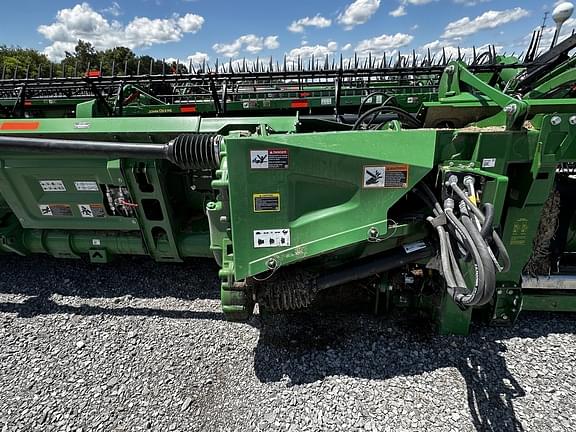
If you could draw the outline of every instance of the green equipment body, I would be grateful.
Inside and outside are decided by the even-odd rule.
[[[576,112],[574,60],[567,54],[576,43],[574,36],[547,53],[545,70],[542,62],[520,63],[517,59],[493,56],[490,63],[468,65],[458,60],[434,67],[379,68],[379,73],[334,69],[332,85],[313,83],[314,75],[331,75],[324,71],[306,71],[307,83],[296,86],[280,74],[262,88],[253,83],[263,78],[254,71],[244,89],[229,93],[224,79],[207,75],[209,100],[198,96],[196,76],[168,100],[145,89],[137,78],[122,83],[116,96],[73,99],[59,105],[38,99],[0,118],[0,252],[23,255],[42,253],[59,258],[86,258],[95,263],[105,263],[119,255],[146,255],[159,262],[181,263],[192,257],[213,257],[220,266],[222,309],[228,319],[247,320],[258,302],[262,313],[279,313],[304,309],[337,294],[341,286],[356,294],[363,285],[376,312],[409,312],[432,319],[441,333],[467,333],[472,318],[503,325],[513,323],[522,310],[576,311],[576,275],[574,271],[576,208],[572,198],[576,190]],[[26,88],[46,86],[40,77]],[[0,96],[9,85],[0,81]],[[395,80],[381,78],[387,71]]]

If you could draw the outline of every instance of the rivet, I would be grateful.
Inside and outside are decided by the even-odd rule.
[[[508,316],[506,314],[502,314],[501,317],[502,320],[508,320]]]
[[[553,116],[550,121],[553,126],[556,126],[561,124],[562,120],[560,116]]]
[[[515,292],[512,290],[508,290],[507,293],[509,295],[511,295]]]
[[[576,125],[576,116],[571,116],[569,119],[569,123],[572,125]]]
[[[499,289],[498,291],[497,289],[497,294],[500,295],[504,294],[503,293],[503,290]]]

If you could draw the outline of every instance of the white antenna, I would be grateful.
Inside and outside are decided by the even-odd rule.
[[[552,16],[556,24],[556,28],[554,36],[552,43],[551,48],[555,46],[558,40],[563,24],[572,16],[574,9],[574,5],[570,2],[561,2],[553,11]]]

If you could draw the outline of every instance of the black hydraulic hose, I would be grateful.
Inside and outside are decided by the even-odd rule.
[[[383,112],[389,112],[397,114],[401,122],[405,123],[408,126],[414,128],[419,128],[423,125],[408,112],[398,107],[382,105],[371,109],[362,114],[356,121],[354,125],[353,130],[357,130],[365,119],[372,115]]]
[[[501,271],[505,272],[509,271],[511,263],[510,258],[505,246],[500,237],[493,229],[491,235],[493,240],[496,245],[499,252],[499,256],[503,262]],[[484,224],[486,218],[484,214],[471,202],[469,198],[459,186],[454,182],[449,182],[449,185],[464,202],[466,202],[467,206],[478,218],[481,224]]]
[[[370,276],[397,268],[407,264],[419,261],[423,259],[431,257],[434,253],[434,248],[427,243],[422,243],[421,248],[410,252],[410,248],[399,247],[387,252],[371,257],[365,258],[342,268],[337,268],[319,276],[316,280],[316,290],[322,290],[347,283],[366,278]]]
[[[128,143],[99,141],[54,139],[50,138],[34,138],[15,136],[0,136],[0,151],[35,152],[49,154],[64,154],[88,156],[99,156],[109,158],[165,159],[183,169],[218,169],[220,162],[220,149],[223,137],[221,135],[197,133],[195,134],[183,134],[165,144],[143,143]]]
[[[460,233],[464,240],[464,246],[471,257],[474,264],[475,278],[474,285],[470,293],[466,294],[464,292],[466,288],[465,286],[460,286],[456,287],[456,295],[454,299],[457,303],[466,306],[477,306],[478,304],[484,296],[485,278],[485,271],[479,251],[470,234],[463,224],[453,213],[453,208],[445,208],[445,213],[448,219]]]
[[[498,255],[499,259],[504,263],[500,265],[503,268],[499,271],[504,272],[508,272],[511,266],[511,262],[510,257],[504,244],[499,235],[494,230],[492,233],[492,238],[498,250]]]
[[[106,156],[114,158],[124,158],[137,157],[145,159],[167,159],[168,144],[132,143],[126,143],[97,141],[69,140],[46,138],[33,138],[14,136],[0,136],[0,151],[7,151],[30,152],[71,154],[76,153],[83,155]]]
[[[496,284],[496,270],[503,271],[509,271],[510,261],[505,246],[493,228],[494,208],[492,204],[486,203],[482,208],[483,212],[475,206],[468,197],[457,185],[457,180],[450,180],[446,186],[451,186],[460,200],[457,208],[459,216],[454,213],[455,202],[450,198],[446,199],[443,207],[431,190],[424,182],[420,184],[413,190],[431,209],[434,216],[426,218],[434,227],[438,235],[440,247],[440,260],[442,273],[446,282],[448,294],[462,307],[481,306],[487,304],[493,297]],[[461,260],[470,260],[474,271],[474,282],[473,287],[468,287],[461,270],[457,253]],[[498,255],[503,263],[501,267],[492,250],[491,244],[495,245],[498,250]],[[458,250],[454,249],[458,245]]]
[[[485,216],[485,220],[482,224],[482,228],[480,232],[483,239],[488,239],[493,231],[494,211],[494,206],[490,203],[485,203],[482,207],[483,212]]]
[[[496,281],[496,271],[491,254],[484,239],[480,234],[475,223],[466,215],[462,215],[461,220],[474,242],[480,256],[480,261],[478,264],[482,266],[484,278],[484,282],[482,292],[482,296],[475,306],[480,306],[484,305],[490,301],[494,294]]]
[[[394,97],[389,95],[384,92],[380,91],[376,91],[369,94],[362,99],[359,108],[358,112],[358,116],[360,116],[364,107],[364,106],[370,98],[377,96],[382,96],[386,98],[386,100],[380,105],[386,105],[391,101],[395,98]]]

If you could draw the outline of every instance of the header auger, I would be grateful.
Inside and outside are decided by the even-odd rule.
[[[102,264],[119,255],[146,255],[160,262],[180,263],[192,257],[214,257],[220,267],[222,308],[228,319],[247,320],[257,302],[263,314],[310,308],[346,289],[353,294],[364,293],[377,312],[431,318],[442,333],[466,333],[473,318],[497,324],[511,324],[522,310],[576,311],[576,289],[574,268],[576,209],[572,198],[576,190],[576,81],[573,34],[543,53],[539,48],[542,33],[537,32],[523,58],[496,54],[493,48],[473,53],[472,58],[424,55],[343,60],[311,59],[306,67],[302,61],[228,63],[197,69],[176,64],[172,71],[123,73],[120,65],[84,75],[84,68],[66,66],[45,76],[45,71],[4,71],[0,83],[0,251],[25,255],[41,252],[59,258],[84,258]]]

